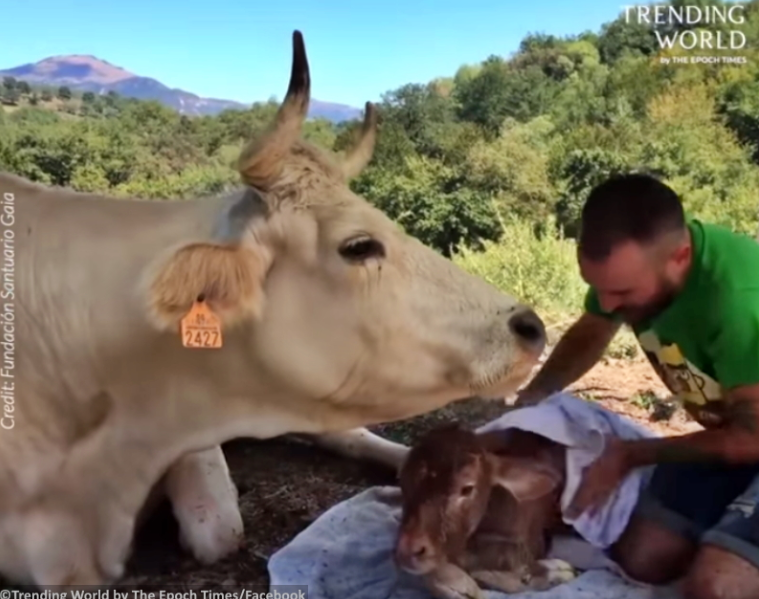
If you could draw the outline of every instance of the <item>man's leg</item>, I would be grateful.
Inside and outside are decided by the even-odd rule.
[[[735,467],[689,464],[664,464],[656,467],[648,487],[643,491],[637,507],[626,530],[617,543],[611,548],[610,557],[621,566],[630,577],[641,582],[658,585],[667,584],[684,576],[697,553],[702,535],[717,524],[732,501],[745,490],[756,474],[756,467]]]
[[[729,506],[720,521],[702,537],[702,545],[683,583],[683,594],[686,599],[756,599],[759,594],[759,474]]]

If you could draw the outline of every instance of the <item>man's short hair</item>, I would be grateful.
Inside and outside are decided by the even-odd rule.
[[[679,197],[670,187],[649,174],[635,173],[614,176],[592,189],[582,210],[580,232],[578,243],[580,253],[589,260],[600,261],[605,260],[616,246],[626,242],[634,242],[641,245],[649,245],[669,233],[684,231],[686,224],[684,210]]]

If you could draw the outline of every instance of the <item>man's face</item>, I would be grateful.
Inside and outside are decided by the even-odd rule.
[[[597,262],[589,260],[580,254],[578,258],[581,275],[586,282],[596,290],[601,307],[608,312],[615,312],[627,323],[632,325],[656,316],[670,304],[677,294],[684,269],[683,259],[688,253],[688,247],[680,247],[668,255],[653,248],[645,248],[633,242],[627,242],[617,246],[605,261]]]

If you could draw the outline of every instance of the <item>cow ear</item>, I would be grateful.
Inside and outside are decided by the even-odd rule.
[[[261,235],[253,230],[265,225],[266,211],[262,198],[250,189],[233,199],[222,212],[210,239],[185,243],[173,248],[151,265],[143,281],[150,319],[158,329],[179,331],[180,322],[200,300],[218,318],[224,330],[243,322],[261,318],[265,303],[264,282],[272,260],[271,253],[261,241]]]
[[[532,459],[497,456],[491,454],[492,472],[492,482],[510,492],[518,502],[536,500],[552,492],[561,482],[561,475],[541,462]]]

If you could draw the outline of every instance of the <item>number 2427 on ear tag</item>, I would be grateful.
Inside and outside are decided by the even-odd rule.
[[[190,310],[181,320],[181,333],[183,346],[190,348],[222,348],[221,321],[211,310],[204,301],[196,301]]]

